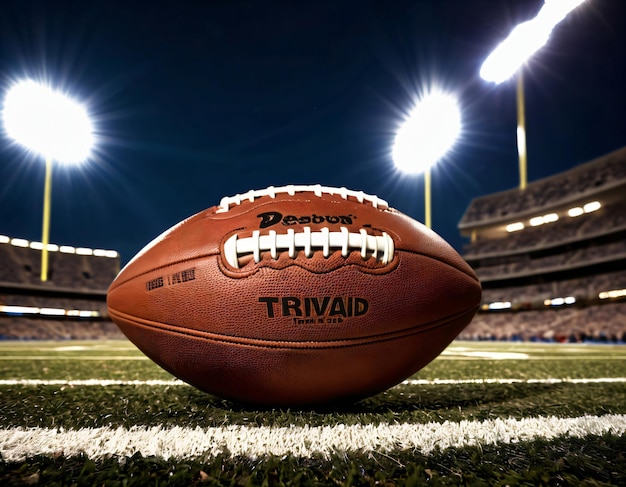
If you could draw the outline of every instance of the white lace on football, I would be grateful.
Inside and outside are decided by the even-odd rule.
[[[363,260],[373,257],[385,265],[390,263],[394,256],[394,241],[385,231],[382,235],[369,235],[365,229],[361,229],[358,233],[350,233],[346,227],[341,227],[340,232],[332,232],[327,228],[323,228],[319,231],[311,231],[310,227],[304,227],[302,232],[296,232],[292,229],[288,229],[286,234],[279,234],[271,229],[268,234],[263,235],[256,229],[251,237],[239,238],[236,234],[230,237],[224,244],[224,257],[232,267],[239,268],[239,258],[252,255],[256,263],[260,262],[263,252],[270,252],[271,258],[276,259],[279,252],[287,251],[290,258],[295,258],[298,251],[303,250],[306,257],[312,257],[313,252],[322,250],[324,257],[329,257],[332,252],[340,250],[343,257],[347,257],[351,251],[359,250]]]
[[[254,202],[256,198],[267,196],[271,198],[275,198],[277,194],[284,193],[293,196],[298,192],[311,192],[320,198],[323,194],[340,195],[344,200],[351,196],[361,203],[368,202],[375,208],[388,209],[388,203],[374,195],[365,194],[365,192],[349,190],[344,187],[339,188],[323,186],[319,185],[290,185],[279,187],[275,187],[271,186],[265,189],[259,190],[251,190],[246,193],[238,194],[234,196],[222,198],[217,213],[227,212],[234,205],[239,205],[244,201]]]

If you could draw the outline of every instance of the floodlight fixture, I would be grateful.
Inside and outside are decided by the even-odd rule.
[[[85,107],[64,94],[46,85],[27,79],[10,87],[6,95],[3,109],[4,127],[8,136],[19,144],[47,159],[50,158],[60,163],[73,164],[82,162],[89,158],[94,139],[92,125]]]
[[[396,134],[392,150],[392,158],[397,168],[401,171],[408,174],[424,174],[425,198],[425,225],[431,229],[431,169],[451,148],[459,137],[461,130],[461,114],[458,102],[454,95],[435,89],[420,98]]]
[[[461,118],[459,106],[455,96],[438,90],[429,93],[418,101],[403,124],[398,131],[395,138],[392,155],[397,168],[403,172],[411,174],[420,174],[435,165],[450,149],[460,134],[461,126]]]
[[[547,43],[554,28],[573,10],[586,0],[546,0],[536,17],[515,27],[504,41],[496,47],[484,62],[480,70],[480,76],[486,81],[500,83],[512,77],[523,65],[531,57]]]
[[[41,280],[46,282],[48,271],[49,230],[52,175],[52,160],[65,164],[77,164],[89,158],[94,140],[93,128],[86,109],[67,95],[44,84],[26,78],[10,87],[6,94],[3,105],[3,122],[6,135],[28,150],[42,156],[46,163],[42,233],[42,247]]]

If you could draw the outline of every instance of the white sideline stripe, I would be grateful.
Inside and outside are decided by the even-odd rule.
[[[581,437],[606,434],[623,435],[626,430],[626,414],[569,418],[543,417],[519,419],[504,419],[418,424],[343,425],[327,426],[254,427],[237,425],[205,428],[170,427],[134,427],[130,429],[105,427],[68,430],[53,428],[12,428],[0,430],[0,454],[5,461],[13,462],[22,461],[27,457],[40,454],[48,455],[61,453],[68,457],[84,453],[93,459],[111,456],[129,457],[138,452],[145,456],[156,456],[166,459],[211,458],[221,454],[257,458],[264,455],[291,455],[301,458],[307,458],[318,453],[328,458],[332,453],[357,452],[390,452],[394,450],[416,449],[427,455],[437,449],[458,448],[474,445],[492,445],[498,443],[514,443],[542,438],[550,440],[560,436]]]
[[[0,356],[0,360],[20,361],[32,361],[36,360],[47,361],[73,360],[88,361],[109,361],[113,360],[126,361],[146,361],[150,359],[145,356],[125,355],[127,356],[90,356],[66,355],[68,356],[60,355],[50,355],[28,356],[24,355],[14,356],[8,355],[10,356]]]
[[[626,383],[626,377],[610,377],[608,378],[583,378],[579,379],[565,378],[525,379],[506,379],[502,378],[484,379],[436,379],[432,380],[414,379],[405,380],[396,386],[445,385],[484,384],[559,384],[563,383],[580,384],[607,383]],[[175,386],[188,385],[183,381],[174,379],[168,380],[117,380],[97,379],[75,380],[52,380],[30,379],[0,379],[0,386],[68,386],[72,387],[89,386]]]
[[[498,378],[490,379],[463,379],[459,380],[449,379],[419,380],[420,379],[410,380],[406,380],[401,383],[403,385],[452,385],[475,384],[559,384],[563,383],[580,384],[603,383],[626,383],[626,378],[622,377],[612,377],[610,378],[582,378],[578,379],[572,378],[556,378],[534,379],[502,379]]]
[[[17,385],[26,386],[68,386],[72,387],[89,386],[153,386],[168,386],[187,385],[185,382],[173,379],[171,380],[114,380],[98,379],[76,380],[51,380],[29,379],[6,379],[0,381],[0,386],[13,386]]]

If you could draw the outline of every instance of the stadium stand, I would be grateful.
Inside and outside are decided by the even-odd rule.
[[[119,338],[123,335],[108,317],[106,305],[106,290],[119,271],[120,261],[118,253],[114,251],[53,245],[49,246],[49,261],[48,280],[43,282],[40,277],[41,263],[41,243],[0,235],[0,339],[72,339]]]
[[[478,340],[522,340],[626,342],[626,146],[568,171],[529,184],[525,190],[514,189],[476,198],[470,204],[459,224],[459,231],[471,240],[462,254],[476,271],[483,285],[483,300],[480,311],[460,338]],[[50,245],[48,282],[40,282],[41,244],[0,235],[0,339],[30,339],[121,338],[121,333],[108,317],[106,306],[106,290],[119,271],[120,263],[118,252]]]
[[[472,239],[462,253],[476,271],[483,285],[483,301],[480,312],[461,337],[468,339],[507,339],[528,340],[626,342],[626,146],[567,171],[529,184],[525,190],[515,189],[475,198],[470,204],[459,224],[460,233]]]

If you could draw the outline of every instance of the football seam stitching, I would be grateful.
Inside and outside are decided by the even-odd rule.
[[[441,259],[425,253],[408,250],[402,249],[397,250],[404,252],[414,255],[419,255],[430,259],[445,265],[469,277],[480,285],[480,280],[475,274],[473,275],[464,271],[464,270],[446,261]]]
[[[422,325],[383,334],[349,339],[334,340],[326,342],[266,340],[258,338],[249,338],[232,335],[206,336],[215,334],[212,333],[175,327],[175,325],[141,322],[128,315],[124,316],[113,311],[119,317],[126,320],[131,319],[132,324],[177,335],[185,336],[225,344],[255,348],[266,349],[311,350],[318,350],[348,348],[369,345],[393,340],[426,332],[466,316],[473,316],[479,308],[475,307],[470,310],[465,311],[431,322],[426,326]],[[249,340],[254,343],[241,342],[239,339]]]
[[[130,281],[141,277],[158,270],[178,265],[182,263],[194,261],[205,257],[218,256],[222,254],[218,251],[217,252],[209,253],[196,256],[163,265],[135,275],[124,280],[109,288],[108,293],[118,288],[122,285]],[[396,253],[405,252],[412,255],[419,255],[441,263],[458,271],[469,277],[480,285],[480,279],[475,275],[470,274],[459,268],[445,261],[428,254],[414,251],[395,248]],[[325,274],[333,272],[342,267],[338,267],[327,271],[309,271],[315,274]],[[376,272],[368,272],[360,266],[356,264],[348,264],[368,274],[376,275]],[[295,263],[288,265],[299,265]]]

